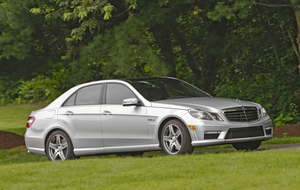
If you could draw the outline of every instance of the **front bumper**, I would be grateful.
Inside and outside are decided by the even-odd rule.
[[[273,132],[272,121],[269,116],[267,116],[257,121],[251,122],[238,122],[216,121],[205,121],[197,119],[191,118],[185,118],[185,121],[188,121],[187,125],[193,125],[197,130],[189,129],[191,137],[192,143],[191,141],[192,146],[197,147],[209,146],[214,145],[229,144],[242,142],[257,141],[264,141],[269,140],[273,138]],[[188,114],[184,116],[189,117]]]
[[[259,137],[248,137],[244,138],[230,139],[214,139],[204,140],[196,141],[192,141],[192,143],[191,143],[193,147],[198,147],[209,146],[216,145],[229,144],[242,142],[257,141],[264,141],[269,140],[273,138],[273,135],[267,135],[269,136]]]

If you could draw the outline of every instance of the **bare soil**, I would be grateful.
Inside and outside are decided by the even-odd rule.
[[[292,124],[290,125],[282,126],[278,126],[273,128],[273,136],[275,137],[282,138],[283,136],[292,137],[300,137],[300,124]]]
[[[23,145],[25,145],[24,137],[21,136],[10,132],[0,131],[0,150],[3,149],[10,149]],[[283,136],[294,137],[300,137],[300,124],[291,124],[293,125],[280,126],[273,128],[273,136],[278,138],[282,138]]]
[[[2,131],[0,131],[0,149],[9,149],[17,147],[23,145],[25,145],[24,137],[21,136],[14,133]]]

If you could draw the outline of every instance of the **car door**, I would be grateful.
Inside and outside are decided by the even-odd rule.
[[[58,111],[58,121],[67,128],[72,134],[73,144],[74,148],[88,148],[103,147],[102,132],[101,128],[100,115],[100,111],[101,107],[100,102],[100,97],[102,93],[102,85],[91,85],[80,89],[71,96]]]
[[[126,86],[122,84],[112,83],[108,83],[106,89],[105,98],[105,102],[101,108],[101,118],[103,134],[103,138],[105,147],[131,146],[132,145],[148,145],[148,132],[146,118],[146,107],[142,106],[123,106],[123,100],[129,98],[134,98],[136,97],[132,91]]]

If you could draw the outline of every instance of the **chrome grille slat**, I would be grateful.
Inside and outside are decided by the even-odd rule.
[[[233,108],[223,109],[223,112],[228,121],[243,122],[247,122],[254,121],[259,119],[258,114],[258,109],[255,107],[237,107]]]

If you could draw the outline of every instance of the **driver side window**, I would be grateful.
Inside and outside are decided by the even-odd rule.
[[[129,98],[134,98],[136,97],[132,91],[127,87],[125,85],[119,84],[109,84],[107,85],[106,100],[106,104],[114,104],[121,105],[123,104],[123,100]]]

